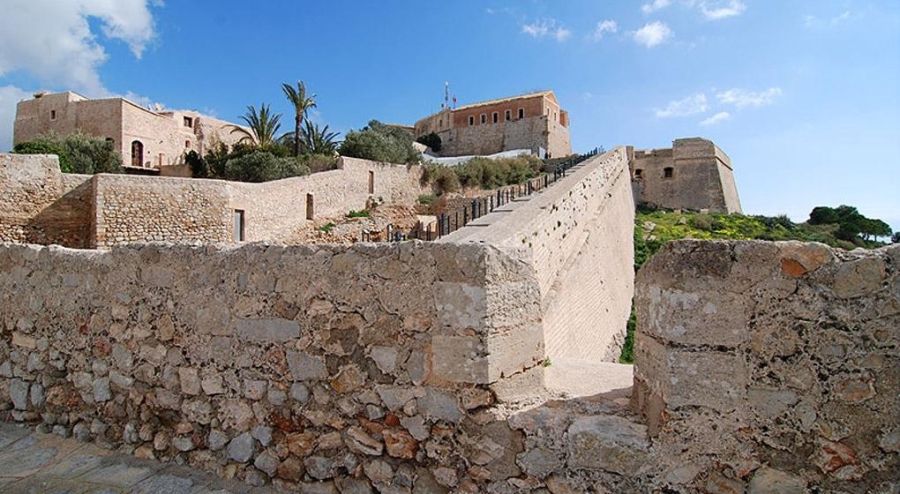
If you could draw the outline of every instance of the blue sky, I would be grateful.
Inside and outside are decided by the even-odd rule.
[[[900,229],[900,1],[799,0],[489,1],[421,2],[390,0],[378,2],[238,1],[76,0],[7,0],[0,22],[0,149],[8,149],[15,102],[38,89],[79,91],[89,96],[126,95],[144,104],[158,102],[170,108],[192,108],[234,120],[251,104],[269,103],[287,115],[290,110],[279,89],[280,83],[303,79],[319,98],[315,119],[343,132],[373,119],[406,124],[439,108],[445,80],[461,104],[546,88],[553,89],[571,116],[573,145],[578,150],[629,143],[642,148],[667,146],[677,137],[702,136],[712,139],[732,157],[744,211],[753,214],[787,214],[802,221],[813,206],[847,203]]]

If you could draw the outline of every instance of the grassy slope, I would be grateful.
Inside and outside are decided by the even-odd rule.
[[[697,213],[687,212],[657,211],[639,210],[636,215],[635,224],[635,266],[636,270],[668,241],[687,238],[746,240],[752,239],[769,240],[795,240],[820,242],[836,247],[851,249],[861,246],[868,247],[876,247],[882,244],[858,245],[835,238],[836,225],[820,225],[794,224],[784,217],[770,217]],[[627,337],[619,360],[623,363],[631,363],[633,358],[633,334],[636,321],[633,311],[628,323]]]

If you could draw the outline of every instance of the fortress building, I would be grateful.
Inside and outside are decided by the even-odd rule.
[[[441,156],[487,155],[509,150],[528,149],[542,158],[567,156],[572,153],[570,141],[568,112],[561,108],[553,92],[548,90],[517,96],[486,101],[453,108],[446,107],[439,112],[424,118],[415,123],[414,132],[416,138],[432,133],[438,134],[442,141]]]
[[[711,141],[700,138],[675,139],[672,147],[664,149],[636,150],[628,148],[635,204],[645,204],[667,209],[705,210],[724,213],[742,213],[730,158]]]
[[[124,98],[89,99],[74,92],[65,92],[52,94],[36,93],[33,99],[18,102],[14,125],[14,145],[51,133],[65,135],[78,132],[110,141],[121,153],[126,167],[155,171],[162,167],[183,163],[184,154],[193,150],[203,155],[208,148],[219,141],[231,146],[240,139],[240,135],[231,133],[234,124],[191,111],[152,111]]]

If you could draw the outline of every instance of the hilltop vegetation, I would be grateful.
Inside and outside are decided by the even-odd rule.
[[[768,240],[772,241],[793,240],[824,243],[831,246],[850,250],[858,247],[875,248],[886,245],[877,238],[889,239],[892,234],[890,227],[882,220],[866,218],[853,207],[844,205],[835,208],[820,206],[813,209],[807,222],[795,223],[785,215],[775,217],[681,212],[662,210],[639,209],[635,217],[634,242],[636,271],[655,253],[669,241],[682,239]],[[629,319],[626,339],[620,359],[621,363],[631,363],[633,356],[633,335],[636,322],[634,311]]]

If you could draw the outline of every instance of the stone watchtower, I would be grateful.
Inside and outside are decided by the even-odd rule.
[[[649,205],[667,209],[706,210],[723,213],[742,213],[730,158],[710,140],[699,138],[675,139],[672,148],[665,149],[635,150],[628,148],[633,190],[635,203]]]

